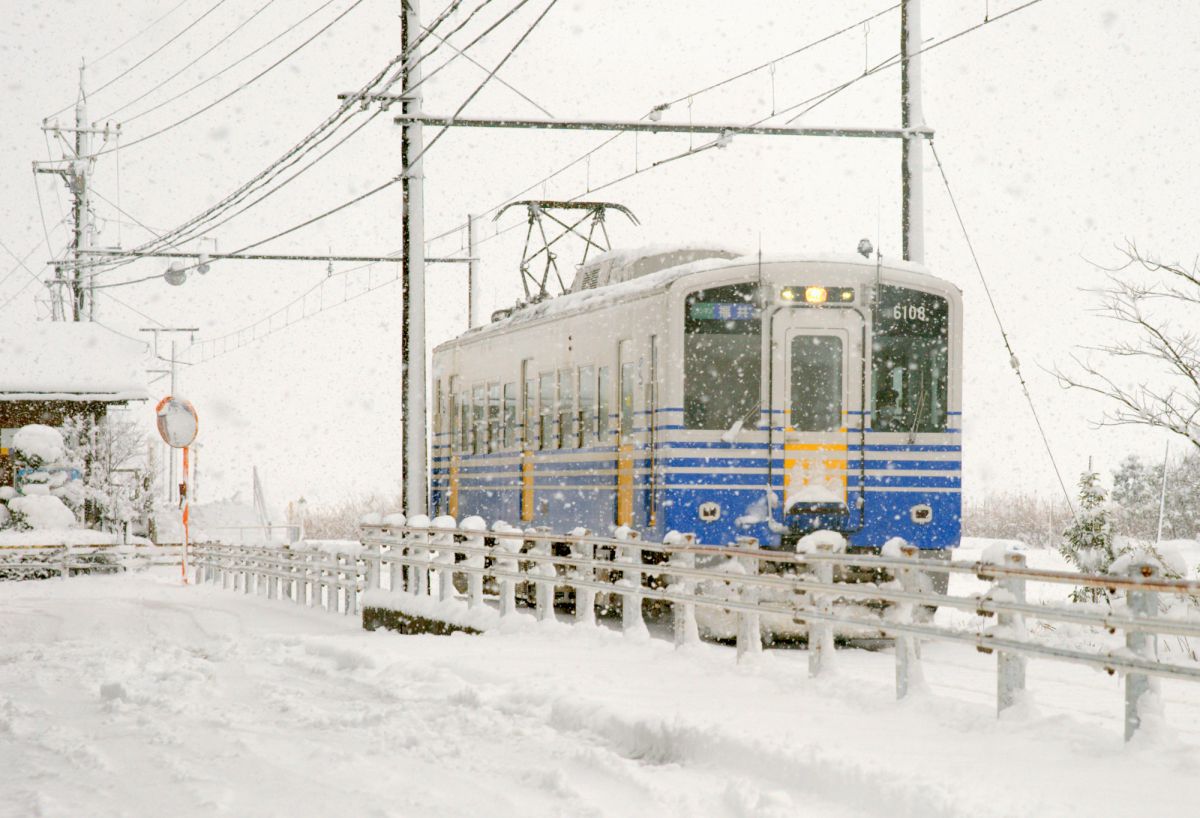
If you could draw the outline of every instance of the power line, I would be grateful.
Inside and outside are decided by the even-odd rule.
[[[209,208],[161,236],[158,242],[149,242],[133,249],[140,251],[151,249],[160,242],[167,243],[191,229],[199,229],[198,225],[208,222],[252,192],[256,185],[269,183],[274,175],[297,161],[330,136],[332,132],[322,137],[322,133],[331,129],[335,131],[348,121],[349,117],[343,118],[354,106],[359,95],[364,94],[383,79],[394,65],[407,58],[407,54],[401,54],[393,59],[354,95],[342,103],[336,111],[295,145],[253,178]],[[452,0],[430,27],[435,29],[461,4],[463,0]],[[483,0],[454,31],[460,30],[484,7],[493,0]],[[108,271],[133,262],[132,260],[106,264]]]
[[[102,61],[124,47],[145,34],[153,27],[187,3],[190,0],[181,0],[181,1],[159,17],[154,20],[138,32],[126,40],[112,48],[99,57],[92,60],[93,66]]]
[[[350,6],[291,51],[223,96],[180,119],[159,129],[126,144],[121,148],[126,149],[143,143],[186,123],[217,106],[249,87],[307,46],[361,4],[364,0],[355,0]],[[120,149],[114,147],[95,152],[80,158],[93,159]]]
[[[336,0],[326,0],[301,18],[273,37],[233,62],[214,72],[200,81],[169,98],[151,107],[141,111],[123,120],[122,124],[126,125],[142,117],[162,108],[183,97],[221,76],[260,52],[287,35],[332,4]]]
[[[158,83],[142,94],[109,113],[99,117],[100,121],[107,120],[166,85],[213,51],[228,41],[275,2],[275,0],[266,0],[268,1],[231,30],[221,37],[212,45],[168,77]]]
[[[135,70],[185,34],[224,4],[228,0],[218,0],[214,5],[210,7],[202,14],[152,52],[119,74],[91,91],[93,95],[99,93]],[[46,119],[58,115],[71,108],[76,103],[70,103],[46,117]]]

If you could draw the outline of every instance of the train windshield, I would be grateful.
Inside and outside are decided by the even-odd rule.
[[[916,433],[944,431],[946,427],[948,375],[948,301],[939,296],[905,288],[881,285],[872,350],[873,398],[872,427],[875,431]]]
[[[756,285],[738,284],[711,288],[690,293],[686,300],[684,323],[684,424],[691,429],[726,430],[739,421],[750,423],[757,419],[760,398],[762,363],[761,324]]]

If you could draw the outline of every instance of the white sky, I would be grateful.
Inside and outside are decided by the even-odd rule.
[[[1192,259],[1200,178],[1189,133],[1200,118],[1200,17],[1188,2],[1048,0],[929,53],[924,59],[925,110],[996,299],[1069,482],[1093,455],[1104,469],[1129,450],[1158,456],[1163,437],[1128,429],[1094,429],[1104,405],[1078,392],[1063,392],[1046,370],[1066,364],[1074,347],[1101,342],[1112,329],[1096,319],[1088,289],[1104,280],[1087,260],[1115,262],[1114,246],[1129,238],[1165,257]],[[330,502],[369,491],[395,492],[399,481],[399,287],[389,286],[182,372],[180,390],[201,413],[203,497],[248,495],[250,466],[257,463],[273,498]],[[883,8],[888,2],[718,2],[714,0],[590,3],[562,0],[500,75],[557,116],[637,118],[653,106],[770,59]],[[597,194],[630,206],[643,226],[611,225],[618,246],[699,239],[746,249],[850,252],[864,235],[898,256],[899,146],[890,142],[738,137],[732,145],[659,168]],[[98,191],[149,226],[170,229],[252,176],[334,110],[337,93],[356,88],[398,50],[398,0],[365,0],[329,33],[224,105],[118,156],[100,160]],[[0,75],[4,84],[0,240],[21,257],[43,238],[30,162],[48,157],[40,120],[75,99],[79,58],[95,59],[170,8],[166,1],[28,3],[2,0],[6,24],[0,32]],[[963,287],[968,318],[965,387],[965,490],[970,493],[1055,485],[935,168],[926,164],[927,266]],[[156,282],[112,290],[97,303],[102,323],[129,335],[152,319],[217,337],[265,317],[326,277],[323,264],[225,264],[177,289]],[[432,236],[501,201],[600,141],[603,134],[460,131],[449,132],[427,157],[426,223]],[[284,192],[214,232],[223,251],[265,237],[374,186],[399,171],[399,129],[384,115]],[[897,48],[897,13],[777,66],[773,94],[779,108],[850,78]],[[384,254],[399,246],[399,186],[371,200],[266,247],[261,251]],[[184,66],[267,0],[228,0],[187,35],[90,100],[92,119],[123,106]],[[642,136],[623,139],[545,186],[546,197],[564,198],[687,146],[687,136]],[[271,3],[246,29],[117,118],[155,104],[249,51],[321,3]],[[352,1],[338,0],[312,22],[201,90],[125,127],[125,143],[187,115],[264,68]],[[899,124],[897,70],[865,80],[804,118],[806,124]],[[771,76],[761,72],[693,101],[694,120],[751,121],[772,110]],[[521,291],[516,270],[522,231],[514,230],[482,245],[485,309],[510,304]],[[465,269],[430,268],[430,347],[465,328]],[[146,55],[216,0],[188,0],[180,10],[88,71],[94,89]],[[0,268],[1,322],[34,322],[36,287],[5,253]],[[426,86],[426,111],[450,114],[484,74],[461,59]],[[941,39],[982,20],[985,0],[925,1],[924,36]],[[472,53],[486,66],[494,65],[544,4],[534,0]],[[540,115],[503,86],[493,84],[466,113]],[[102,244],[131,246],[149,237],[98,200]],[[40,197],[51,229],[67,215],[65,191],[57,178],[42,176]],[[110,275],[136,277],[162,271],[163,262],[148,260]],[[464,237],[457,233],[429,247],[436,256],[459,250]],[[28,262],[37,274],[49,254],[39,247]],[[686,122],[687,106],[681,103],[666,118]],[[991,0],[992,16],[1019,4]],[[429,21],[442,6],[427,3],[422,17]],[[502,228],[524,218],[510,212]]]

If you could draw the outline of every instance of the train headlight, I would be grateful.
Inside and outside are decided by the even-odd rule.
[[[828,292],[824,287],[814,286],[805,287],[804,294],[804,299],[806,303],[813,304],[817,304],[826,303],[828,296]]]
[[[780,293],[780,297],[785,300],[792,301],[796,299],[797,293],[794,289],[790,288],[783,288]]]

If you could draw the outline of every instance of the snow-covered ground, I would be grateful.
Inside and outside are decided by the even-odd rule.
[[[1121,681],[1099,673],[1042,661],[1029,665],[1030,704],[1001,721],[994,716],[994,658],[951,646],[925,645],[926,690],[899,705],[894,700],[890,652],[839,651],[833,673],[810,681],[803,651],[769,651],[753,663],[737,665],[732,649],[707,644],[678,653],[665,641],[633,642],[606,628],[584,630],[552,623],[474,637],[404,636],[360,631],[355,620],[209,587],[181,587],[170,568],[148,573],[4,584],[0,611],[0,816],[30,816],[640,816],[1059,816],[1194,815],[1189,789],[1200,773],[1200,689],[1182,684],[1163,685],[1169,727],[1144,731],[1131,747],[1121,742]]]

